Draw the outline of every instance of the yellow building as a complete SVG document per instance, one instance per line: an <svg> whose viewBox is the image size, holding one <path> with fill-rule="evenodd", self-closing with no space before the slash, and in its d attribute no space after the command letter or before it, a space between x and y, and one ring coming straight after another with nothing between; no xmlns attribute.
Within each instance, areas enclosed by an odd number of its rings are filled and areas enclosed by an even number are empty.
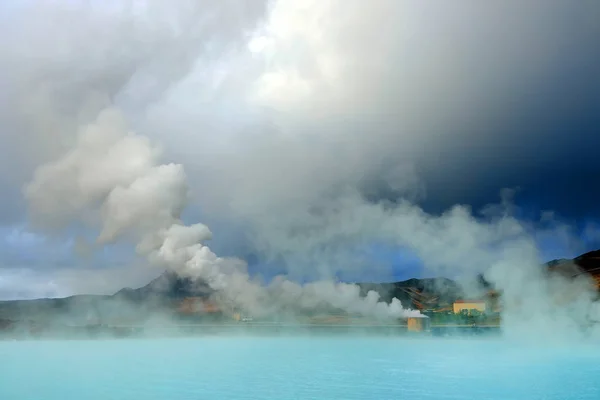
<svg viewBox="0 0 600 400"><path fill-rule="evenodd" d="M486 302L483 300L457 300L453 305L453 310L455 314L461 313L464 310L472 311L470 310L476 310L482 313L486 311Z"/></svg>

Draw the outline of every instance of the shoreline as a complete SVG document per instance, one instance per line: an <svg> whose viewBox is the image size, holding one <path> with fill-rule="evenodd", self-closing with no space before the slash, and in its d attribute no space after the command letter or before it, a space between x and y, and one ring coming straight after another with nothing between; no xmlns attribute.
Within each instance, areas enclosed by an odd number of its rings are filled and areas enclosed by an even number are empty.
<svg viewBox="0 0 600 400"><path fill-rule="evenodd" d="M424 331L410 331L406 325L392 324L379 325L315 324L288 324L266 323L212 324L201 324L153 326L130 325L110 326L76 326L53 328L36 331L32 331L25 329L16 329L12 331L6 331L0 334L0 341L9 340L33 340L107 339L166 338L199 337L226 335L284 336L295 335L310 336L314 335L349 336L385 336L412 337L435 336L475 336L500 334L500 325L433 325Z"/></svg>

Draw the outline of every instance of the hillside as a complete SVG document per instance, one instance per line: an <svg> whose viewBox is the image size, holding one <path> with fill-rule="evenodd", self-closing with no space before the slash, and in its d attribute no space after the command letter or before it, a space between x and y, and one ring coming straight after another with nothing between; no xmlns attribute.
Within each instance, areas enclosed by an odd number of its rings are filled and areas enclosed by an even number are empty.
<svg viewBox="0 0 600 400"><path fill-rule="evenodd" d="M206 284L188 279L183 279L172 273L164 273L143 287L135 289L127 288L121 290L113 295L78 295L65 298L5 301L0 301L0 320L9 320L16 321L31 320L49 324L71 325L94 324L104 323L109 320L113 323L135 323L143 321L159 316L171 316L184 298L191 297L207 298L212 292Z"/></svg>
<svg viewBox="0 0 600 400"><path fill-rule="evenodd" d="M213 292L206 283L178 277L175 273L165 272L145 286L136 289L128 288L123 289L113 295L79 295L65 298L9 301L0 301L0 327L8 321L33 321L46 324L75 325L83 325L107 323L120 324L133 324L161 317L186 319L193 315L197 316L210 314L214 317L220 314L209 300ZM389 301L396 296L404 306L421 310L436 309L449 309L454 301L463 298L463 291L457 282L444 278L436 279L410 279L405 281L390 283L358 283L364 295L370 290L376 290L384 301ZM600 289L600 249L582 255L573 259L553 260L546 264L550 272L556 272L572 277L587 273L593 277ZM482 293L493 293L493 287L479 276L478 284Z"/></svg>
<svg viewBox="0 0 600 400"><path fill-rule="evenodd" d="M208 298L214 291L204 282L200 281L195 281L189 278L182 278L171 272L165 272L145 286L137 289L125 288L116 293L113 297L134 302L144 302L155 299L160 301L171 300L179 300L188 297L195 297Z"/></svg>
<svg viewBox="0 0 600 400"><path fill-rule="evenodd" d="M547 263L551 271L554 271L570 277L575 277L584 274L590 275L594 281L598 290L600 290L600 250L596 250L581 255L571 260L567 259L553 260Z"/></svg>
<svg viewBox="0 0 600 400"><path fill-rule="evenodd" d="M390 283L381 283L377 284L369 283L359 283L362 293L365 294L370 290L374 290L381 295L382 300L389 302L394 297L400 300L405 307L415 308L421 310L433 308L448 307L456 300L463 297L463 291L458 283L447 278L425 279L417 279L413 278L405 281Z"/></svg>

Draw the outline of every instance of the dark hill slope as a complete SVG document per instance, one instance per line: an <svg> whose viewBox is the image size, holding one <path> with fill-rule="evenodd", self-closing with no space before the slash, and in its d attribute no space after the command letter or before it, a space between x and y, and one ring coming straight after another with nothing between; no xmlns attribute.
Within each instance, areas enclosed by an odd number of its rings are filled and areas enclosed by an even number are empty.
<svg viewBox="0 0 600 400"><path fill-rule="evenodd" d="M107 296L97 295L80 295L57 299L48 299L0 301L0 320L22 321L27 320L42 321L46 323L68 324L75 325L101 323L106 321L131 322L143 321L161 314L172 315L184 299L192 297L206 300L214 293L205 282L180 277L173 273L165 272L145 286L136 289L126 288L112 295ZM362 293L366 294L369 290L376 290L381 296L382 300L389 301L396 296L405 307L424 309L448 307L456 300L464 296L459 284L445 277L437 279L410 279L405 281L390 283L359 283ZM586 273L590 274L600 288L600 250L596 250L572 259L550 261L547 266L550 271L556 271L571 277ZM479 283L481 288L487 290L494 289L480 276Z"/></svg>

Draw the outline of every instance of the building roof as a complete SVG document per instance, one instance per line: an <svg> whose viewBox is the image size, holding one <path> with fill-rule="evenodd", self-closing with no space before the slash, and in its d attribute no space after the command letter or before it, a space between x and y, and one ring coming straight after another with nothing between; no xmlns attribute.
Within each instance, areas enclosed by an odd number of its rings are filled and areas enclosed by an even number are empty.
<svg viewBox="0 0 600 400"><path fill-rule="evenodd" d="M184 313L203 313L205 314L220 313L221 309L215 304L202 298L198 297L186 297L179 303L178 311Z"/></svg>
<svg viewBox="0 0 600 400"><path fill-rule="evenodd" d="M473 300L469 300L459 299L461 300L457 300L453 303L463 304L466 303L485 303L485 300L479 300L481 299Z"/></svg>

